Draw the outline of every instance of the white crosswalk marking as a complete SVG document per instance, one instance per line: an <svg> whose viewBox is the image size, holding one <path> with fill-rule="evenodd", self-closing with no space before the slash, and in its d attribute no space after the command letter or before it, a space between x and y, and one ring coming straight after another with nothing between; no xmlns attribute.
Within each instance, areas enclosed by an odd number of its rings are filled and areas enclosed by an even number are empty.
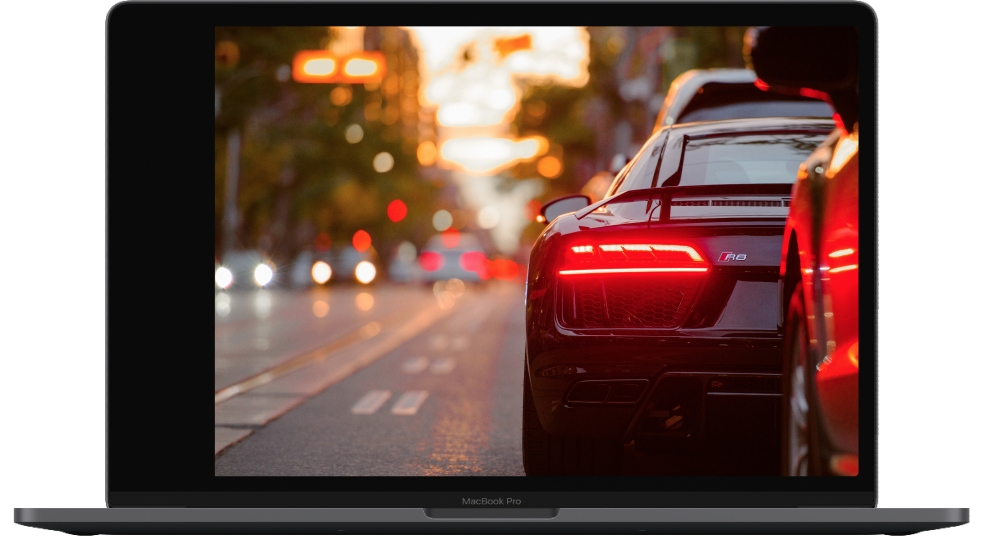
<svg viewBox="0 0 984 536"><path fill-rule="evenodd" d="M351 413L358 415L367 415L375 413L393 394L387 390L371 390L358 401L351 409Z"/></svg>
<svg viewBox="0 0 984 536"><path fill-rule="evenodd" d="M454 368L456 364L454 359L450 358L443 358L435 361L430 367L431 373L436 374L447 374L451 372Z"/></svg>
<svg viewBox="0 0 984 536"><path fill-rule="evenodd" d="M401 396L390 410L393 415L415 415L420 407L429 395L429 391L408 391Z"/></svg>
<svg viewBox="0 0 984 536"><path fill-rule="evenodd" d="M401 369L405 374L417 374L427 369L429 362L428 357L418 357L414 359L409 360L402 364Z"/></svg>

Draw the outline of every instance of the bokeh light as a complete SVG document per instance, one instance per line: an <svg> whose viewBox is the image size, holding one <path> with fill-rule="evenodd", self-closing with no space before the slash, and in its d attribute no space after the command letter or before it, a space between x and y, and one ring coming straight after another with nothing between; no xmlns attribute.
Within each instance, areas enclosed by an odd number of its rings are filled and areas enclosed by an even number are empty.
<svg viewBox="0 0 984 536"><path fill-rule="evenodd" d="M352 94L351 88L346 85L340 85L331 91L329 97L332 103L338 106L345 106L351 102Z"/></svg>
<svg viewBox="0 0 984 536"><path fill-rule="evenodd" d="M439 231L443 231L451 227L453 220L450 212L442 209L435 213L432 219L433 226Z"/></svg>
<svg viewBox="0 0 984 536"><path fill-rule="evenodd" d="M498 225L500 218L500 211L494 206L489 205L482 208L479 212L477 217L479 226L485 229L490 229Z"/></svg>
<svg viewBox="0 0 984 536"><path fill-rule="evenodd" d="M355 300L355 305L359 310L363 311L367 311L371 309L374 304L374 299L372 295L368 293L363 292L356 295Z"/></svg>
<svg viewBox="0 0 984 536"><path fill-rule="evenodd" d="M221 267L216 270L215 275L215 280L217 285L221 288L226 289L232 284L233 280L233 275L229 268Z"/></svg>
<svg viewBox="0 0 984 536"><path fill-rule="evenodd" d="M384 173L390 171L393 167L395 162L393 156L387 152L381 152L374 157L373 162L373 166L376 171L380 173Z"/></svg>
<svg viewBox="0 0 984 536"><path fill-rule="evenodd" d="M387 209L387 214L390 220L394 222L398 222L404 219L407 214L407 206L402 200L396 199L390 203Z"/></svg>
<svg viewBox="0 0 984 536"><path fill-rule="evenodd" d="M231 298L226 292L219 292L215 298L215 310L216 314L222 317L226 317L231 311Z"/></svg>
<svg viewBox="0 0 984 536"><path fill-rule="evenodd" d="M353 124L346 128L345 135L346 141L351 144L357 143L363 139L364 132L361 126L357 124Z"/></svg>
<svg viewBox="0 0 984 536"><path fill-rule="evenodd" d="M375 267L370 261L360 261L355 268L355 276L358 281L364 284L368 284L374 280L377 272Z"/></svg>
<svg viewBox="0 0 984 536"><path fill-rule="evenodd" d="M352 243L354 248L359 252L363 252L369 249L371 245L371 237L367 232L363 230L358 230L353 236Z"/></svg>
<svg viewBox="0 0 984 536"><path fill-rule="evenodd" d="M332 271L329 265L323 261L317 261L312 267L311 273L313 280L319 284L325 284L331 277Z"/></svg>
<svg viewBox="0 0 984 536"><path fill-rule="evenodd" d="M325 301L319 300L313 303L312 309L312 313L318 318L322 318L326 316L329 311L329 305Z"/></svg>
<svg viewBox="0 0 984 536"><path fill-rule="evenodd" d="M442 254L434 251L425 251L420 254L418 261L421 268L426 271L435 271L440 269L444 264L444 258Z"/></svg>
<svg viewBox="0 0 984 536"><path fill-rule="evenodd" d="M461 279L453 278L448 280L446 286L446 290L452 294L454 298L459 298L463 295L465 288L464 283Z"/></svg>
<svg viewBox="0 0 984 536"><path fill-rule="evenodd" d="M454 306L455 299L452 293L446 290L445 290L438 293L436 297L438 305L441 309L449 309Z"/></svg>
<svg viewBox="0 0 984 536"><path fill-rule="evenodd" d="M254 296L254 310L257 317L263 319L269 317L272 307L272 300L269 294L269 291L263 290L258 290Z"/></svg>
<svg viewBox="0 0 984 536"><path fill-rule="evenodd" d="M513 261L506 259L496 259L490 263L490 270L491 276L499 280L510 281L514 280L519 275L519 266Z"/></svg>
<svg viewBox="0 0 984 536"><path fill-rule="evenodd" d="M444 246L448 248L452 248L456 247L459 243L461 238L460 232L453 227L450 227L441 232L441 239Z"/></svg>
<svg viewBox="0 0 984 536"><path fill-rule="evenodd" d="M402 262L407 263L411 263L417 258L417 249L411 242L404 241L397 247L397 258Z"/></svg>
<svg viewBox="0 0 984 536"><path fill-rule="evenodd" d="M305 74L318 76L322 76L330 74L334 72L337 63L332 59L322 58L320 59L313 59L304 63L303 70Z"/></svg>
<svg viewBox="0 0 984 536"><path fill-rule="evenodd" d="M562 164L559 159L553 156L545 156L539 160L536 167L538 172L543 176L547 178L554 178L560 175L563 169Z"/></svg>
<svg viewBox="0 0 984 536"><path fill-rule="evenodd" d="M538 201L534 199L529 201L524 208L524 215L528 220L533 221L538 221L536 217L540 215L542 204Z"/></svg>
<svg viewBox="0 0 984 536"><path fill-rule="evenodd" d="M271 282L273 277L273 271L271 267L266 264L259 264L254 271L254 279L257 285L262 287L265 286Z"/></svg>
<svg viewBox="0 0 984 536"><path fill-rule="evenodd" d="M435 163L437 156L437 149L434 143L428 140L420 143L417 149L417 157L420 164L424 166L429 166Z"/></svg>

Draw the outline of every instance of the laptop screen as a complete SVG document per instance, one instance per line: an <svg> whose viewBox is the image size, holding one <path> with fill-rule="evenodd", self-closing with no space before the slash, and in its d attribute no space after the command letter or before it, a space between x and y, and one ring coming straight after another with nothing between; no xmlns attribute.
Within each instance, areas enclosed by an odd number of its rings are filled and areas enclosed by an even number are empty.
<svg viewBox="0 0 984 536"><path fill-rule="evenodd" d="M860 380L859 339L865 338L863 264L862 213L874 206L859 190L858 97L860 42L873 37L853 26L810 28L729 25L629 26L432 26L408 16L406 26L331 26L331 18L313 17L306 25L214 25L214 468L206 470L201 432L180 439L195 451L196 491L232 494L295 493L292 505L306 506L302 494L329 493L338 506L364 492L400 492L406 505L432 492L455 497L447 506L537 505L521 491L585 498L596 491L646 491L685 505L686 493L750 491L745 506L758 505L755 493L838 492L845 503L868 501L874 488L873 423ZM183 491L162 476L157 490Z"/></svg>

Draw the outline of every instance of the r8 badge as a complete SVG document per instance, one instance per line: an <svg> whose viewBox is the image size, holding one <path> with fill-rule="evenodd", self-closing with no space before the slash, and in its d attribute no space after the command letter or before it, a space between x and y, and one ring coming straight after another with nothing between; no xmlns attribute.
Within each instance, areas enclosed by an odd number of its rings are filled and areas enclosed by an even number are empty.
<svg viewBox="0 0 984 536"><path fill-rule="evenodd" d="M722 252L718 260L722 262L733 261L742 261L746 260L746 254L736 254L729 252Z"/></svg>

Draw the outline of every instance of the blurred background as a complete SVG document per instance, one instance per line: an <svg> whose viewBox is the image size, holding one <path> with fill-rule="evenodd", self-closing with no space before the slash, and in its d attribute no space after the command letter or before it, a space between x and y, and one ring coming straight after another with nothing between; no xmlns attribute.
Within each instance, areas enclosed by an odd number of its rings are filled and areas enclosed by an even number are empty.
<svg viewBox="0 0 984 536"><path fill-rule="evenodd" d="M544 226L534 221L542 203L557 196L581 192L600 199L616 173L649 136L672 80L693 68L744 67L741 50L744 27L515 27L511 28L345 27L216 27L215 32L215 251L218 286L256 285L301 287L359 278L354 270L363 260L373 265L371 281L413 282L458 279L524 281L529 249ZM324 51L331 58L368 58L364 77L321 77L313 60L308 79L295 58L301 51ZM253 273L260 263L271 269Z"/></svg>

